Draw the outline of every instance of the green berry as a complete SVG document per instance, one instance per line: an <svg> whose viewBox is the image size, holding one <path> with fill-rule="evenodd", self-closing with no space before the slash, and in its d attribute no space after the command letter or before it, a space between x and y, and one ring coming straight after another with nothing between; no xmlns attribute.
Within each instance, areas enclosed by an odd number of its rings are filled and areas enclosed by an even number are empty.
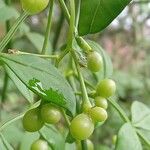
<svg viewBox="0 0 150 150"><path fill-rule="evenodd" d="M96 92L98 93L96 94L105 98L107 98L115 94L116 89L116 85L114 81L110 79L105 79L103 80L98 84Z"/></svg>
<svg viewBox="0 0 150 150"><path fill-rule="evenodd" d="M97 72L101 70L103 66L103 60L101 56L98 52L94 51L93 52L89 52L88 56L87 57L87 65L88 69L92 71L93 72Z"/></svg>
<svg viewBox="0 0 150 150"><path fill-rule="evenodd" d="M46 141L39 139L35 141L31 146L31 150L48 150L48 143Z"/></svg>
<svg viewBox="0 0 150 150"><path fill-rule="evenodd" d="M45 123L54 124L60 121L61 117L61 114L59 110L55 107L50 104L44 104L41 108L41 116L43 120Z"/></svg>
<svg viewBox="0 0 150 150"><path fill-rule="evenodd" d="M46 8L49 2L49 0L21 0L22 6L24 10L25 11L32 15L35 14L39 13L40 12Z"/></svg>
<svg viewBox="0 0 150 150"><path fill-rule="evenodd" d="M102 122L106 120L107 118L107 114L106 110L100 107L94 107L89 110L89 114L92 119L94 123Z"/></svg>
<svg viewBox="0 0 150 150"><path fill-rule="evenodd" d="M32 109L26 112L23 118L23 126L26 131L30 132L34 132L40 130L43 126L44 122L42 120L40 116L40 112L39 108L35 108L33 109Z"/></svg>
<svg viewBox="0 0 150 150"><path fill-rule="evenodd" d="M95 105L99 107L101 107L105 109L107 109L108 105L107 99L106 99L102 97L98 96L99 97L95 97Z"/></svg>
<svg viewBox="0 0 150 150"><path fill-rule="evenodd" d="M91 140L87 139L86 143L87 141L87 147L88 149L86 150L94 150L94 146Z"/></svg>
<svg viewBox="0 0 150 150"><path fill-rule="evenodd" d="M94 125L90 118L89 119L88 115L84 114L80 114L76 116L71 122L70 127L70 131L72 135L75 139L82 140L86 139L93 133L94 129Z"/></svg>

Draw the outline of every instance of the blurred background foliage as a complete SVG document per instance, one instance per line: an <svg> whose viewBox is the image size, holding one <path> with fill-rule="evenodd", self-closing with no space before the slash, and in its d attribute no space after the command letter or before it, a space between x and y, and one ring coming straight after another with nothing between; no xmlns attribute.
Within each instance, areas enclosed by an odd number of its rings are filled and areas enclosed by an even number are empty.
<svg viewBox="0 0 150 150"><path fill-rule="evenodd" d="M113 77L117 83L117 93L115 97L126 112L130 117L130 109L132 101L140 101L150 106L150 1L144 0L136 0L131 3L104 31L93 35L86 36L85 39L90 39L98 42L110 55L114 66L114 70ZM42 47L46 25L48 11L47 10L37 15L28 17L26 21L22 25L11 41L11 48L8 44L8 48L20 49L18 50L34 53L39 53ZM0 95L3 96L3 102L1 112L1 124L7 120L23 112L28 103L19 92L12 81L8 79L8 87L5 95L3 95L3 88L5 75L4 70L0 69ZM99 128L97 128L92 139L96 146L97 150L108 150L114 148L114 136L122 124L122 121L117 112L113 108L109 107L109 118L105 124ZM56 53L60 51L61 44L66 41L67 28L68 26L61 11L59 4L56 1L54 9L52 27L51 38L47 53L53 53L56 48ZM26 147L32 141L38 137L35 134L31 136L24 134L22 127L19 121L7 128L3 133L7 139L16 149L27 150ZM2 0L0 0L0 39L2 39L5 34L5 22L10 19L12 24L19 15L21 11L20 3L19 0L12 0L11 6L6 6ZM70 150L69 144L66 149ZM61 129L60 124L57 128ZM31 138L28 143L29 136ZM4 149L0 145L0 149Z"/></svg>

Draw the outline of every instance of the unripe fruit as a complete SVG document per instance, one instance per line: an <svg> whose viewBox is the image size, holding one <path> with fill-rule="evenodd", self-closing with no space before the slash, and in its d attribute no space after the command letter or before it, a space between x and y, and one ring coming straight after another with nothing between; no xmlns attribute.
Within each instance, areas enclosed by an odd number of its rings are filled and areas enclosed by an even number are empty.
<svg viewBox="0 0 150 150"><path fill-rule="evenodd" d="M93 133L94 129L94 125L92 121L88 116L89 115L84 114L80 114L76 116L71 122L70 127L70 131L72 135L75 139L82 140L86 139Z"/></svg>
<svg viewBox="0 0 150 150"><path fill-rule="evenodd" d="M103 60L101 56L98 52L94 51L93 52L89 52L88 56L87 57L87 65L88 69L92 71L93 72L97 72L101 70L103 66Z"/></svg>
<svg viewBox="0 0 150 150"><path fill-rule="evenodd" d="M87 139L87 146L88 150L94 150L94 146L91 140Z"/></svg>
<svg viewBox="0 0 150 150"><path fill-rule="evenodd" d="M35 141L31 146L31 150L48 150L48 143L46 141L39 139Z"/></svg>
<svg viewBox="0 0 150 150"><path fill-rule="evenodd" d="M28 13L32 15L35 14L39 13L40 12L46 8L49 2L49 0L21 0L23 10L28 12Z"/></svg>
<svg viewBox="0 0 150 150"><path fill-rule="evenodd" d="M112 143L115 145L117 141L117 135L113 135L112 139Z"/></svg>
<svg viewBox="0 0 150 150"><path fill-rule="evenodd" d="M107 99L106 99L102 97L98 96L99 97L95 97L95 105L102 108L107 109L108 105Z"/></svg>
<svg viewBox="0 0 150 150"><path fill-rule="evenodd" d="M105 121L107 118L107 114L106 110L100 107L93 107L95 108L91 108L89 111L89 114L92 119L94 123L101 122Z"/></svg>
<svg viewBox="0 0 150 150"><path fill-rule="evenodd" d="M97 89L96 91L98 96L103 96L101 97L107 98L115 94L116 89L116 85L114 81L110 79L105 79L103 80L98 84Z"/></svg>
<svg viewBox="0 0 150 150"><path fill-rule="evenodd" d="M40 116L40 112L39 108L36 108L32 109L26 112L23 118L23 126L26 131L30 132L34 132L40 130L43 126L44 123Z"/></svg>
<svg viewBox="0 0 150 150"><path fill-rule="evenodd" d="M41 108L41 116L43 120L45 123L54 124L60 121L61 117L61 114L59 110L55 107L50 104L44 104Z"/></svg>

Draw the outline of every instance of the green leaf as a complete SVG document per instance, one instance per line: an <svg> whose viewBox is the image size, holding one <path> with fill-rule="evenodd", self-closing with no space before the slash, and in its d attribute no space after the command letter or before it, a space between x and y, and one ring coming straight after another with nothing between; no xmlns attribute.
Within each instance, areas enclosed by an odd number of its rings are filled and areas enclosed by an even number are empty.
<svg viewBox="0 0 150 150"><path fill-rule="evenodd" d="M75 114L76 105L75 96L72 89L66 80L58 70L48 61L44 59L37 57L33 56L21 55L16 55L0 54L0 58L6 66L10 68L11 70L18 78L23 83L32 91L34 92L42 98L48 101L65 108L73 115Z"/></svg>
<svg viewBox="0 0 150 150"><path fill-rule="evenodd" d="M32 133L26 132L27 133L23 133L25 134L23 135L21 140L20 141L20 145L19 143L20 147L19 145L19 150L30 150L31 148L31 144L39 138L39 134L36 132L37 133Z"/></svg>
<svg viewBox="0 0 150 150"><path fill-rule="evenodd" d="M103 66L102 70L97 73L96 74L99 80L103 80L102 79L111 77L113 72L113 66L111 60L109 56L106 52L107 51L104 51L100 45L95 42L91 41L88 41L88 43L91 47L92 49L100 53L103 59Z"/></svg>
<svg viewBox="0 0 150 150"><path fill-rule="evenodd" d="M40 52L41 51L44 40L44 36L38 33L32 32L28 32L26 35L27 37L38 51ZM51 46L49 41L48 43L47 50L51 49Z"/></svg>
<svg viewBox="0 0 150 150"><path fill-rule="evenodd" d="M17 18L19 15L16 9L13 8L8 6L3 6L5 7L1 7L0 10L0 22L4 22L14 17L15 18Z"/></svg>
<svg viewBox="0 0 150 150"><path fill-rule="evenodd" d="M50 125L51 126L45 127L43 127L40 131L40 132L44 138L45 140L46 138L48 142L51 143L52 146L54 150L62 150L60 149L64 150L65 148L65 139L63 137L58 131L55 127Z"/></svg>
<svg viewBox="0 0 150 150"><path fill-rule="evenodd" d="M81 0L80 16L79 20L79 24L78 28L80 36L81 35L85 35L91 33L95 33L100 31L107 27L122 11L129 3L132 0Z"/></svg>
<svg viewBox="0 0 150 150"><path fill-rule="evenodd" d="M132 104L131 110L132 116L132 122L135 127L141 128L146 130L150 130L150 109L144 104L140 102L136 101Z"/></svg>
<svg viewBox="0 0 150 150"><path fill-rule="evenodd" d="M116 147L115 150L142 150L142 147L139 139L135 131L135 130L130 123L125 123L121 128L119 131L117 139Z"/></svg>
<svg viewBox="0 0 150 150"><path fill-rule="evenodd" d="M13 70L12 72L10 68L6 66L5 68L7 71L7 73L18 89L27 100L31 103L33 102L33 93L20 81L22 80L18 80L20 79L13 73Z"/></svg>
<svg viewBox="0 0 150 150"><path fill-rule="evenodd" d="M13 150L15 149L11 146L3 135L4 134L0 133L0 137L2 142L4 146L7 150Z"/></svg>

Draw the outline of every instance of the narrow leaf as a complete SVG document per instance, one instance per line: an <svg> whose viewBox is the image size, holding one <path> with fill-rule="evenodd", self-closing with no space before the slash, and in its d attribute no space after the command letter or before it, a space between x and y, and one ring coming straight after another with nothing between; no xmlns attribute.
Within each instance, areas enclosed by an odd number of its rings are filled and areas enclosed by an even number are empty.
<svg viewBox="0 0 150 150"><path fill-rule="evenodd" d="M4 147L6 147L7 150L14 150L14 149L8 142L5 138L1 132L0 135L0 136L3 143Z"/></svg>
<svg viewBox="0 0 150 150"><path fill-rule="evenodd" d="M56 104L60 106L66 108L73 116L75 113L76 104L75 100L75 96L72 89L66 80L58 70L48 61L35 56L19 55L14 55L2 54L1 53L0 58L7 67L16 75L21 82L27 86L30 90L34 92L42 98L48 101Z"/></svg>
<svg viewBox="0 0 150 150"><path fill-rule="evenodd" d="M7 73L18 89L27 100L31 103L33 102L33 92L30 91L19 79L13 72L13 71L10 70L12 69L8 69L10 68L6 66L5 68L7 71Z"/></svg>

